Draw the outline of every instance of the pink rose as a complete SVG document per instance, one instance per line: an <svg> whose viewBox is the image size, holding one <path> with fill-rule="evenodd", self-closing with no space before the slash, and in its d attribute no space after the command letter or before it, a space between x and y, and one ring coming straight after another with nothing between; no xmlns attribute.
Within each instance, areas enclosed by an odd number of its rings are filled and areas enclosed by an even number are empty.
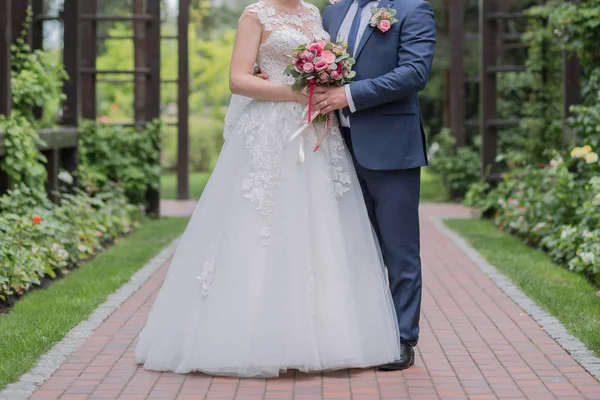
<svg viewBox="0 0 600 400"><path fill-rule="evenodd" d="M319 44L318 43L314 43L309 46L309 51L312 52L318 56L321 56L323 50Z"/></svg>
<svg viewBox="0 0 600 400"><path fill-rule="evenodd" d="M335 62L336 56L333 52L327 50L323 52L321 57L327 64L331 64Z"/></svg>
<svg viewBox="0 0 600 400"><path fill-rule="evenodd" d="M301 71L302 71L305 63L306 62L302 60L298 60L295 64L296 68Z"/></svg>
<svg viewBox="0 0 600 400"><path fill-rule="evenodd" d="M327 41L323 40L318 41L316 43L320 46L322 50L324 50L327 44Z"/></svg>
<svg viewBox="0 0 600 400"><path fill-rule="evenodd" d="M314 62L314 66L317 71L319 72L324 70L328 68L329 66L329 64L324 61L321 57L316 57L313 62Z"/></svg>
<svg viewBox="0 0 600 400"><path fill-rule="evenodd" d="M303 66L302 70L306 73L308 74L312 73L315 69L315 67L312 63L308 62L306 62Z"/></svg>
<svg viewBox="0 0 600 400"><path fill-rule="evenodd" d="M338 81L336 80L341 80L343 76L339 72L335 71L333 71L330 73L331 79Z"/></svg>
<svg viewBox="0 0 600 400"><path fill-rule="evenodd" d="M329 81L330 79L329 75L325 72L322 72L319 76L321 82L325 83Z"/></svg>
<svg viewBox="0 0 600 400"><path fill-rule="evenodd" d="M314 54L311 52L307 50L305 50L300 54L300 58L306 61L312 61L314 57Z"/></svg>
<svg viewBox="0 0 600 400"><path fill-rule="evenodd" d="M382 32L387 32L391 27L390 21L388 20L381 20L378 25L378 29Z"/></svg>

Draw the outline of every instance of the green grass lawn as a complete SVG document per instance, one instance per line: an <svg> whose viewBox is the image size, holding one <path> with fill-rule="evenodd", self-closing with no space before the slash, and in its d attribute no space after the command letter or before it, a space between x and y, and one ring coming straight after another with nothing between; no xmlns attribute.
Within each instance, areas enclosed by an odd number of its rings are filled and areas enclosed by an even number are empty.
<svg viewBox="0 0 600 400"><path fill-rule="evenodd" d="M15 381L24 373L33 367L41 355L48 351L54 344L62 339L73 327L86 318L115 291L130 279L132 275L184 231L187 222L186 218L152 220L141 225L135 232L66 277L53 283L48 289L38 290L28 294L18 302L8 314L0 315L0 389Z"/></svg>
<svg viewBox="0 0 600 400"><path fill-rule="evenodd" d="M449 195L448 191L443 185L439 178L431 173L427 168L423 168L421 182L421 202L444 202L449 201ZM194 200L198 200L202 193L210 175L209 173L201 172L195 172L190 174L190 198ZM161 198L169 200L176 199L177 181L177 177L175 173L162 174L161 181Z"/></svg>
<svg viewBox="0 0 600 400"><path fill-rule="evenodd" d="M203 172L194 172L190 174L190 185L189 189L190 193L190 199L196 200L199 199L211 173ZM163 174L161 178L161 199L172 200L176 199L177 189L177 177L175 173L170 173L166 174Z"/></svg>
<svg viewBox="0 0 600 400"><path fill-rule="evenodd" d="M491 264L504 274L543 309L556 317L563 323L570 333L577 337L600 357L600 297L596 295L597 288L583 277L555 264L542 251L527 246L517 238L499 230L488 220L447 220L446 225L461 235Z"/></svg>

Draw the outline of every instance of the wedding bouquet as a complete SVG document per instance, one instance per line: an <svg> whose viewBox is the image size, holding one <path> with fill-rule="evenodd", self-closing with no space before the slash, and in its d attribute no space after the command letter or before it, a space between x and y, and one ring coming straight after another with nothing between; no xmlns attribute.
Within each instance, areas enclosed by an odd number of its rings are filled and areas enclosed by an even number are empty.
<svg viewBox="0 0 600 400"><path fill-rule="evenodd" d="M347 44L342 42L334 43L323 40L300 46L293 51L291 64L286 68L285 73L296 78L291 90L298 91L308 91L309 100L307 112L308 118L307 122L292 136L291 141L297 136L314 120L326 121L325 133L327 132L330 119L330 115L312 115L312 104L314 91L317 86L342 86L352 80L356 74L351 67L356 63L347 50ZM318 141L314 151L318 149L326 134L324 134Z"/></svg>

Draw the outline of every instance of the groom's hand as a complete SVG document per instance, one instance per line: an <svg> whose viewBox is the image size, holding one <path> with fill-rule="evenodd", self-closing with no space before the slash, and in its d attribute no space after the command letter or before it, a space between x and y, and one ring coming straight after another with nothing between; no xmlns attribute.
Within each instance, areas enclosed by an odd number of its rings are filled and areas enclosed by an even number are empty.
<svg viewBox="0 0 600 400"><path fill-rule="evenodd" d="M255 67L253 72L253 76L254 75L264 80L268 80L269 79L269 75L261 72L260 68L256 67Z"/></svg>
<svg viewBox="0 0 600 400"><path fill-rule="evenodd" d="M346 95L346 91L344 87L328 87L320 86L315 88L315 94L313 98L313 105L318 112L324 115L333 111L345 108L349 105Z"/></svg>

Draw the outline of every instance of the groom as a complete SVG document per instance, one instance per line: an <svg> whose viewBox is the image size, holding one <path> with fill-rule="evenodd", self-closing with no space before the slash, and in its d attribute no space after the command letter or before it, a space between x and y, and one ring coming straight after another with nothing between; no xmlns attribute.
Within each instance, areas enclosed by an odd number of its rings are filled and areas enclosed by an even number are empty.
<svg viewBox="0 0 600 400"><path fill-rule="evenodd" d="M343 87L317 87L313 105L324 114L339 110L343 134L353 158L372 222L379 238L388 272L391 291L398 319L401 344L401 357L396 362L380 367L385 370L402 370L414 365L414 346L418 343L422 280L421 273L418 206L420 191L420 167L427 165L426 147L417 93L425 88L431 68L436 39L434 14L431 5L423 0L341 0L325 8L323 24L332 41L347 41L356 62L353 69L356 73L355 81ZM373 28L369 23L373 14L372 7L387 14L386 21ZM390 8L396 11L396 16L389 17Z"/></svg>

